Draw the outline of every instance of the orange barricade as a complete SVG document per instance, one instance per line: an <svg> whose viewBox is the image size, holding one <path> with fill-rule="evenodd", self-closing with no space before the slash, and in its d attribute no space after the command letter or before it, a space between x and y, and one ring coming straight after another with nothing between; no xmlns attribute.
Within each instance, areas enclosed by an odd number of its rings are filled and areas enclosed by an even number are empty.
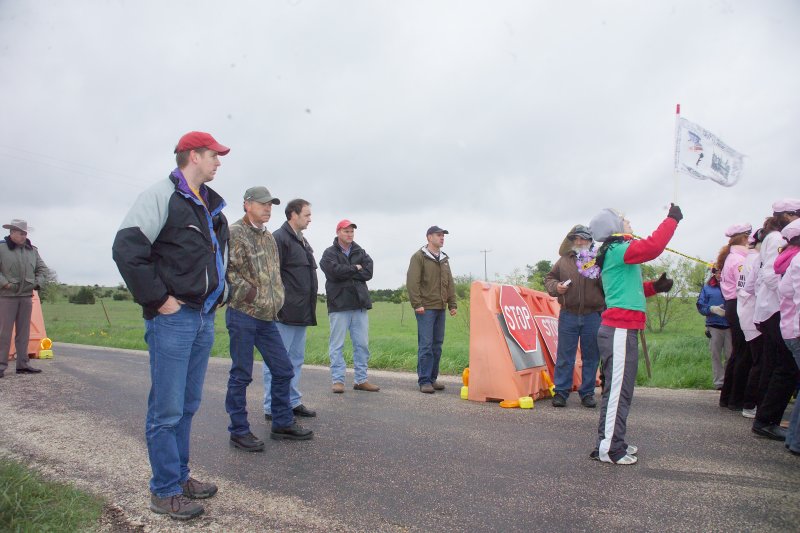
<svg viewBox="0 0 800 533"><path fill-rule="evenodd" d="M30 336L28 344L28 356L34 358L38 358L41 347L42 340L47 338L40 299L37 291L33 291L32 308L30 332ZM9 359L16 359L15 337L17 332L12 332L11 349Z"/></svg>
<svg viewBox="0 0 800 533"><path fill-rule="evenodd" d="M538 400L552 395L552 379L558 336L558 315L560 307L556 299L543 292L521 287L513 287L475 281L471 286L470 301L470 342L468 399L475 401L513 401L525 396L531 396ZM573 378L575 389L580 385L581 377L580 355L578 353ZM506 299L501 307L501 295Z"/></svg>

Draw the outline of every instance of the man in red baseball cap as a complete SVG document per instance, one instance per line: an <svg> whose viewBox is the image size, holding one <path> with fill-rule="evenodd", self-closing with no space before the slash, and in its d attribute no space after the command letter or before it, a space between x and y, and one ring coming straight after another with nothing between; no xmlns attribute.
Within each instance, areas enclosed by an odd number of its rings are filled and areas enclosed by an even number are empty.
<svg viewBox="0 0 800 533"><path fill-rule="evenodd" d="M326 277L326 296L330 326L329 355L331 363L332 393L344 393L346 365L343 355L345 337L348 331L353 345L354 390L373 392L379 391L379 387L367 381L368 361L370 356L368 344L368 310L373 307L366 282L373 278L373 260L354 240L354 231L358 226L346 218L337 224L335 237L332 245L324 251L320 265Z"/></svg>
<svg viewBox="0 0 800 533"><path fill-rule="evenodd" d="M136 302L142 306L145 323L145 339L149 347L151 383L146 418L146 439L152 472L150 510L182 521L203 514L203 506L194 501L215 496L217 485L201 482L190 476L188 463L191 424L194 413L198 410L208 361L213 343L215 311L227 298L225 275L229 229L222 210L226 205L223 198L205 184L213 180L220 163L219 157L230 151L207 133L191 132L181 137L175 149L177 166L167 178L156 183L139 196L123 221L113 243L113 257Z"/></svg>

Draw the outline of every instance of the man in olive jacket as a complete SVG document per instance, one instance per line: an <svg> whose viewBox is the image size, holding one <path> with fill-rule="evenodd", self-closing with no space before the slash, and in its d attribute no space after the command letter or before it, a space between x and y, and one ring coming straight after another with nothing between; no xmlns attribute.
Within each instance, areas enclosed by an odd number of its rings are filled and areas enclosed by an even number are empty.
<svg viewBox="0 0 800 533"><path fill-rule="evenodd" d="M583 407L594 408L597 404L594 396L599 357L597 334L600 324L600 314L605 308L604 295L598 267L594 267L594 253L590 248L593 241L587 226L577 225L572 228L563 241L559 250L560 257L545 278L545 287L551 296L557 297L561 307L558 325L558 342L554 381L555 393L552 403L554 407L565 407L573 384L573 374L577 349L580 342L582 360L582 382L578 391Z"/></svg>
<svg viewBox="0 0 800 533"><path fill-rule="evenodd" d="M287 220L273 235L277 245L280 262L280 272L285 294L284 304L278 313L278 329L293 366L294 376L290 383L290 405L295 416L308 417L316 417L316 412L301 404L302 395L299 390L299 382L304 358L307 326L316 326L317 276L317 265L313 255L313 250L303 235L311 221L311 203L302 199L293 199L286 205L285 212ZM265 364L263 370L265 395L264 396L264 411L266 420L272 419L271 404L271 372Z"/></svg>
<svg viewBox="0 0 800 533"><path fill-rule="evenodd" d="M336 225L336 237L332 245L324 251L320 265L326 277L326 290L328 314L330 323L329 355L331 363L332 393L343 393L346 369L343 353L345 337L349 330L353 346L354 390L373 392L379 391L379 387L367 381L368 360L370 356L368 344L368 310L373 308L366 282L373 278L373 261L363 248L354 241L354 231L358 226L346 218Z"/></svg>
<svg viewBox="0 0 800 533"><path fill-rule="evenodd" d="M272 375L271 394L273 419L270 437L274 439L306 440L314 437L312 432L295 424L293 414L289 405L289 386L293 373L292 366L275 323L279 309L284 305L284 290L281 282L278 252L275 240L265 226L271 217L272 206L280 204L280 200L272 196L267 188L259 186L250 188L245 192L243 205L245 212L243 218L230 226L230 253L227 279L231 288L230 302L225 316L230 338L231 368L229 376L225 406L230 418L230 442L234 447L252 452L264 450L264 443L251 432L246 410L246 388L252 381L253 349L257 347Z"/></svg>
<svg viewBox="0 0 800 533"><path fill-rule="evenodd" d="M0 379L7 368L11 342L12 332L16 326L15 344L16 350L16 374L34 374L42 371L29 365L28 350L32 309L32 296L34 290L38 290L44 282L48 269L38 252L27 237L29 229L26 220L14 219L8 224L4 224L2 228L9 229L9 234L0 243Z"/></svg>
<svg viewBox="0 0 800 533"><path fill-rule="evenodd" d="M407 287L410 303L415 312L418 326L418 382L421 393L432 394L436 390L444 390L444 385L437 382L440 361L445 330L445 310L449 309L450 316L456 316L457 310L455 287L449 263L449 256L441 250L444 244L444 235L450 232L437 226L432 226L427 231L426 235L428 243L412 256L407 274Z"/></svg>

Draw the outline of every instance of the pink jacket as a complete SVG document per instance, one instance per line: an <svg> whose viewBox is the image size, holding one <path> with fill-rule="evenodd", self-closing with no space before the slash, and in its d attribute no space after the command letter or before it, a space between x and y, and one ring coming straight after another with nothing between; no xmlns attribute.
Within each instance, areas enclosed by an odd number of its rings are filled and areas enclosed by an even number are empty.
<svg viewBox="0 0 800 533"><path fill-rule="evenodd" d="M755 281L756 308L753 319L755 323L763 323L779 310L778 285L781 277L774 270L774 264L779 252L779 248L785 245L785 241L779 231L773 231L767 235L762 243L760 252L761 258L761 266Z"/></svg>
<svg viewBox="0 0 800 533"><path fill-rule="evenodd" d="M756 328L753 322L753 316L755 311L756 297L752 292L748 292L745 288L749 282L753 286L755 281L753 278L757 275L760 264L760 255L757 250L751 249L743 264L743 267L739 278L737 294L737 312L739 319L741 328L747 341L750 341L762 335Z"/></svg>
<svg viewBox="0 0 800 533"><path fill-rule="evenodd" d="M800 254L794 256L792 260L779 283L778 292L780 296L780 313L781 319L780 326L782 335L784 339L795 339L800 337Z"/></svg>
<svg viewBox="0 0 800 533"><path fill-rule="evenodd" d="M734 245L724 263L720 276L720 285L723 297L726 301L737 299L737 286L741 271L741 267L748 253L748 249L744 246L738 245Z"/></svg>

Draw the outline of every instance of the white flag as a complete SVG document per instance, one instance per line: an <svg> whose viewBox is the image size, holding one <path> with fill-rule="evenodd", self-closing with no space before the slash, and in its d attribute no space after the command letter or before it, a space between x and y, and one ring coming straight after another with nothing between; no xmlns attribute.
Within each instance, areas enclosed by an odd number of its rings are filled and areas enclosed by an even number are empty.
<svg viewBox="0 0 800 533"><path fill-rule="evenodd" d="M709 179L729 188L736 184L740 178L743 166L743 155L734 150L709 131L679 116L676 129L675 150L675 172L682 172L698 179Z"/></svg>

